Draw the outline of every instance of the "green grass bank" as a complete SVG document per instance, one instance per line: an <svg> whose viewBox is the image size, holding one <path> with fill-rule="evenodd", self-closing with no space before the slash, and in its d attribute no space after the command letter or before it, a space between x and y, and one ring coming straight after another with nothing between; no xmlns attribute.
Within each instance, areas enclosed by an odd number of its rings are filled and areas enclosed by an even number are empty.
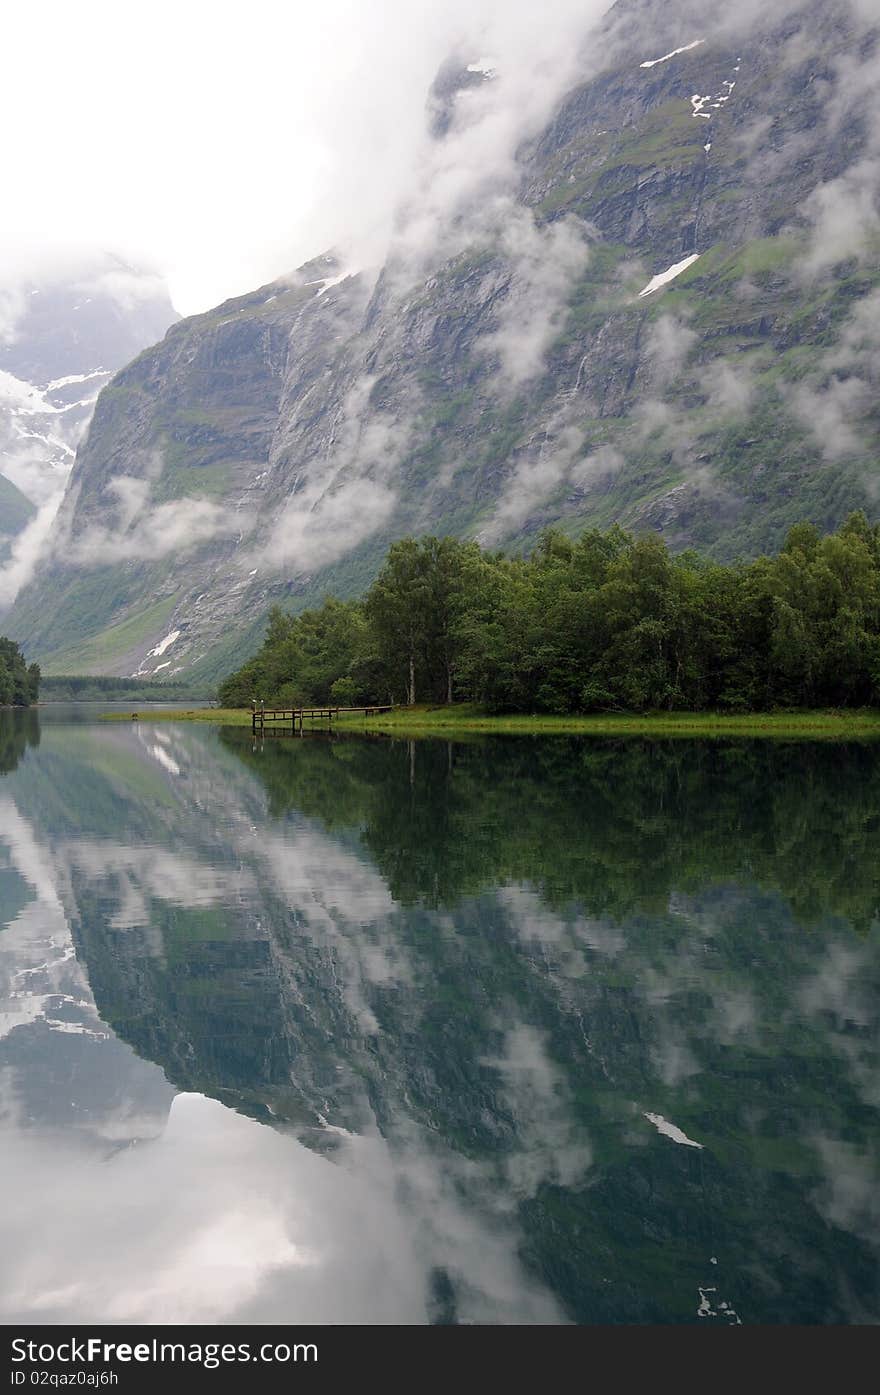
<svg viewBox="0 0 880 1395"><path fill-rule="evenodd" d="M651 714L598 714L583 716L513 715L494 716L471 704L446 707L421 705L367 718L353 713L334 718L333 728L352 732L367 730L407 736L453 735L475 732L543 735L574 734L611 736L772 737L791 739L839 739L880 737L880 709L792 711L750 714L729 714L674 712ZM221 708L143 710L139 713L139 720L162 721L189 721L251 727L250 710ZM131 713L114 713L103 716L103 721L132 721ZM326 727L326 722L306 720L305 727Z"/></svg>

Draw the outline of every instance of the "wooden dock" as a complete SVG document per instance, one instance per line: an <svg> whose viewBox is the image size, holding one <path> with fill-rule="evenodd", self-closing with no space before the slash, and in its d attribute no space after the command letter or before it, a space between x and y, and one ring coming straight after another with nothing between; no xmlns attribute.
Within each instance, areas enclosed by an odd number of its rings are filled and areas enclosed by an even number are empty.
<svg viewBox="0 0 880 1395"><path fill-rule="evenodd" d="M252 709L252 730L255 735L282 735L302 733L304 721L322 721L332 726L332 722L340 716L360 714L366 717L394 710L394 704L357 707L333 707L329 706L282 709L272 709L254 705Z"/></svg>

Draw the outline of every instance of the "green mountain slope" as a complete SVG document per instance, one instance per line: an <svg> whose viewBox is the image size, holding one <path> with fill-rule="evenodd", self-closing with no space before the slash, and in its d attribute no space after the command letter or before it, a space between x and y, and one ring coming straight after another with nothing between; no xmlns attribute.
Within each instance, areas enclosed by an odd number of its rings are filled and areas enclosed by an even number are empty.
<svg viewBox="0 0 880 1395"><path fill-rule="evenodd" d="M4 476L0 474L0 565L8 556L11 543L17 535L33 517L36 511L34 505Z"/></svg>
<svg viewBox="0 0 880 1395"><path fill-rule="evenodd" d="M662 531L679 548L696 544L725 559L774 547L796 518L832 528L854 507L877 516L878 434L874 367L880 287L880 226L876 220L877 35L849 4L774 7L739 24L708 20L688 4L640 3L617 4L583 60L584 81L560 97L543 127L520 142L513 176L502 187L487 164L466 197L436 212L444 171L467 153L504 94L503 77L442 79L443 120L434 107L431 177L379 275L354 274L333 257L318 259L290 277L176 326L105 388L73 472L54 561L19 598L10 632L27 637L47 670L219 677L255 646L271 603L300 607L328 593L355 594L370 581L389 540L408 532L446 532L524 548L551 521L574 530L586 523ZM415 249L411 231L428 212L434 220Z"/></svg>

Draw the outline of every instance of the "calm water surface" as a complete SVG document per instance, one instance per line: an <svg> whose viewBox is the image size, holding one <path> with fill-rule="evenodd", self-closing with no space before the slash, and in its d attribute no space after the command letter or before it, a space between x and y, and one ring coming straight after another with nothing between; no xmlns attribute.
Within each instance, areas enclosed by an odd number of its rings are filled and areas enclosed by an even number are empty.
<svg viewBox="0 0 880 1395"><path fill-rule="evenodd" d="M3 1321L851 1323L879 1320L880 746L498 738L457 744L312 737L253 745L249 732L155 723L100 724L94 708L0 716L0 1313Z"/></svg>

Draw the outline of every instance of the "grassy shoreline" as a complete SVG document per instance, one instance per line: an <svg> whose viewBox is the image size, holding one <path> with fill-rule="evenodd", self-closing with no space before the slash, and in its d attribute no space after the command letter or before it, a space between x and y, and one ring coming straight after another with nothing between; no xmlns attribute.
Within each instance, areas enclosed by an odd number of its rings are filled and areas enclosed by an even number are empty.
<svg viewBox="0 0 880 1395"><path fill-rule="evenodd" d="M474 705L461 704L450 707L416 706L368 718L355 714L341 715L333 721L333 730L383 732L415 737L420 736L492 733L535 735L570 734L613 736L678 736L709 737L737 736L817 739L880 738L880 710L828 711L802 711L744 714L674 712L651 714L598 714L585 716L509 715L492 717ZM140 715L141 720L206 722L226 726L251 727L250 710L213 708L152 710L144 706ZM101 720L131 722L131 713L108 713ZM326 722L306 722L306 729L326 728Z"/></svg>

